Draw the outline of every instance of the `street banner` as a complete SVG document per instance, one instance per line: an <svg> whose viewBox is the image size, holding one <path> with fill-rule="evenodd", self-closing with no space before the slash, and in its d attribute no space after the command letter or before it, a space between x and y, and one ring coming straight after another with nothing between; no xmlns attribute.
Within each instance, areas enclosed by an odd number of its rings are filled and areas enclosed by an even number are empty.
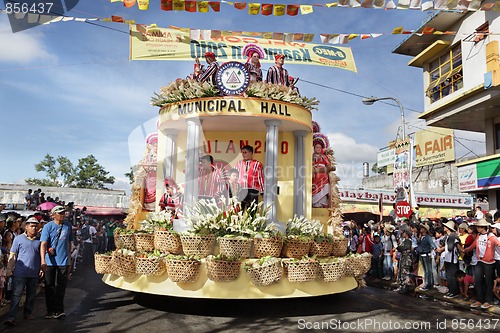
<svg viewBox="0 0 500 333"><path fill-rule="evenodd" d="M454 161L455 157L453 129L430 127L428 129L416 132L415 135L416 163L416 167L441 163L443 162Z"/></svg>
<svg viewBox="0 0 500 333"><path fill-rule="evenodd" d="M395 147L395 157L393 177L393 185L395 189L403 187L408 187L410 182L409 168L410 156L410 149L411 149L409 140L405 140L396 142Z"/></svg>
<svg viewBox="0 0 500 333"><path fill-rule="evenodd" d="M243 47L249 43L255 43L262 47L266 53L264 59L260 59L261 62L274 63L274 54L285 54L287 64L314 65L332 67L357 72L351 49L347 47L339 47L327 45L302 43L303 42L285 42L280 40L264 39L241 36L227 36L223 34L215 36L208 40L196 39L191 38L189 31L165 28L156 28L144 31L143 26L130 25L130 60L170 60L193 61L197 58L203 59L205 52L214 52L219 63L231 61L246 61L247 57L241 54Z"/></svg>

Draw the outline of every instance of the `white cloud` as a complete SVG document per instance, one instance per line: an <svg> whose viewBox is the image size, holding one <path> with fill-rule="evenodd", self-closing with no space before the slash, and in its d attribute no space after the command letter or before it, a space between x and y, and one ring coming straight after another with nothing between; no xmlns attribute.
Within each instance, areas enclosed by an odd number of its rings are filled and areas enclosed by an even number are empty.
<svg viewBox="0 0 500 333"><path fill-rule="evenodd" d="M330 141L330 144L334 150L335 158L338 163L362 163L366 161L370 162L376 160L379 147L366 143L359 143L353 138L346 135L342 133L329 133L327 135Z"/></svg>
<svg viewBox="0 0 500 333"><path fill-rule="evenodd" d="M58 58L48 50L43 42L43 35L29 30L22 32L12 33L12 32L7 24L0 24L0 45L2 45L2 52L0 52L0 62L7 62L25 64L38 61L40 66L46 65L55 61ZM5 23L5 18L1 22Z"/></svg>

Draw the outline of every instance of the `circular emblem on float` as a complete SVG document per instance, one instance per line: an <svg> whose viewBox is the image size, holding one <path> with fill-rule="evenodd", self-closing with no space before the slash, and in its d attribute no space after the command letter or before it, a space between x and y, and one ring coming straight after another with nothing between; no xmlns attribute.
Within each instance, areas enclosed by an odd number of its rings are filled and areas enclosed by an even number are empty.
<svg viewBox="0 0 500 333"><path fill-rule="evenodd" d="M216 75L216 79L217 85L219 89L223 94L228 95L238 95L242 93L248 87L250 80L249 72L246 67L242 63L234 61L224 63L220 66Z"/></svg>

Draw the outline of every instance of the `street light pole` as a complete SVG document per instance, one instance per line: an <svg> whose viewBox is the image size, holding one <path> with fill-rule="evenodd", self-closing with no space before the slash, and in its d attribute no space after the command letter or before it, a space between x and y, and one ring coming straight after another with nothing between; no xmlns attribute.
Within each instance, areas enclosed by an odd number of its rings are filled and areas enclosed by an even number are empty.
<svg viewBox="0 0 500 333"><path fill-rule="evenodd" d="M401 116L401 120L402 132L403 140L405 140L406 136L405 125L405 121L404 110L402 105L398 99L391 97L375 98L377 97L372 97L368 98L365 98L362 100L363 104L367 105L371 105L376 102L382 100L391 100L395 101L398 105L400 109Z"/></svg>

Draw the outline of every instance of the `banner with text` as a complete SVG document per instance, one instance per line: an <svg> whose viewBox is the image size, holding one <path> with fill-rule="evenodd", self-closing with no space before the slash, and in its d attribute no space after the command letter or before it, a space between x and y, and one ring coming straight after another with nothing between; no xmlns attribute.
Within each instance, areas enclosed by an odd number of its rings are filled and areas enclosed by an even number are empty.
<svg viewBox="0 0 500 333"><path fill-rule="evenodd" d="M441 163L455 160L453 129L431 127L428 129L416 132L415 137L416 167Z"/></svg>
<svg viewBox="0 0 500 333"><path fill-rule="evenodd" d="M284 54L286 58L286 63L291 64L316 65L332 67L357 72L351 49L347 47L337 47L318 44L310 44L298 42L287 42L275 40L240 36L221 36L207 40L197 40L190 38L189 32L180 30L163 28L156 28L152 30L138 31L136 26L130 24L130 60L189 60L194 61L197 57L202 59L205 52L215 52L218 62L237 61L246 61L246 57L242 55L242 48L249 43L256 43L264 49L265 55L261 62L274 63L274 54Z"/></svg>

